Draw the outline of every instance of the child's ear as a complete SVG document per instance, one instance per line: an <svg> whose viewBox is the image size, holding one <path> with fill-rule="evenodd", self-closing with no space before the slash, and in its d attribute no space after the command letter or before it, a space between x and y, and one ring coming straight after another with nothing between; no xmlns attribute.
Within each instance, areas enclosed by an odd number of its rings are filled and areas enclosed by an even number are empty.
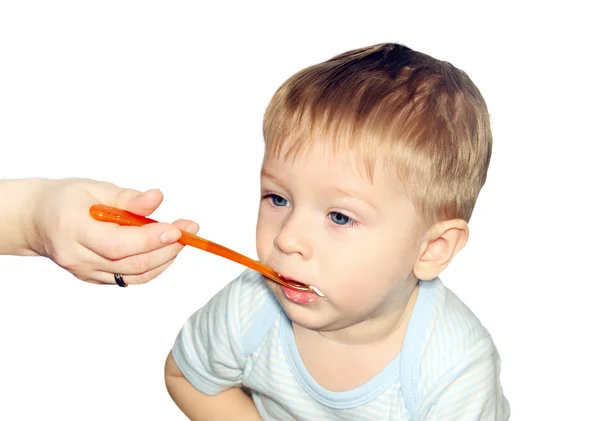
<svg viewBox="0 0 600 421"><path fill-rule="evenodd" d="M418 259L413 269L415 276L421 280L433 280L442 272L458 252L464 247L467 242L469 233L466 221L458 219L439 222L432 226L427 232L423 241L420 246Z"/></svg>

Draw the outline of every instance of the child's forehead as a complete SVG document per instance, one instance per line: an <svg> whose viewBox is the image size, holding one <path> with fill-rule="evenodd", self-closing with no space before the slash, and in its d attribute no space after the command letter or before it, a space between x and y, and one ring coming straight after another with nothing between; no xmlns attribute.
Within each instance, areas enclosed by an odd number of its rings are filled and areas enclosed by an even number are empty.
<svg viewBox="0 0 600 421"><path fill-rule="evenodd" d="M298 150L293 152L286 151L282 151L278 153L266 153L263 162L263 170L270 172L290 172L308 170L317 171L324 174L339 175L350 177L359 177L372 184L375 180L371 173L376 169L369 165L368 160L353 151L320 146L312 146L302 150Z"/></svg>
<svg viewBox="0 0 600 421"><path fill-rule="evenodd" d="M293 154L278 153L280 154L266 153L264 157L261 173L262 176L274 179L292 179L302 182L296 178L301 176L308 182L309 178L324 185L343 190L350 185L355 189L363 189L382 188L405 194L397 175L385 168L381 160L371 160L352 150L346 149L314 146Z"/></svg>

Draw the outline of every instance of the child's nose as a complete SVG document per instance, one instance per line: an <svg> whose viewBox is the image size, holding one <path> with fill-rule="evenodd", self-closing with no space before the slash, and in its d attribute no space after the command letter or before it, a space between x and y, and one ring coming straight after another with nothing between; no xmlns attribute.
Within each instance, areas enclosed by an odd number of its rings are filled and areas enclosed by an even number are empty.
<svg viewBox="0 0 600 421"><path fill-rule="evenodd" d="M309 236L310 229L306 220L305 220L299 215L292 212L284 222L278 235L275 237L274 242L275 247L285 254L299 254L305 259L310 258L312 252L312 248L310 243Z"/></svg>

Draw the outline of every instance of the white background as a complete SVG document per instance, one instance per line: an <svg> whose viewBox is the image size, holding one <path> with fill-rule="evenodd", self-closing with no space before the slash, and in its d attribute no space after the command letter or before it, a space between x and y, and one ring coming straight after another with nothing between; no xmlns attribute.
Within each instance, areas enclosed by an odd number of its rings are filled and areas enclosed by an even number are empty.
<svg viewBox="0 0 600 421"><path fill-rule="evenodd" d="M491 112L495 144L489 175L472 219L470 243L443 275L444 282L460 296L490 330L503 360L502 382L516 420L596 419L599 387L598 304L598 235L598 97L597 22L592 11L572 0L558 5L498 2L493 6L463 3L310 1L294 2L236 2L154 1L1 1L0 6L0 177L9 178L34 176L95 178L138 189L161 187L166 199L154 216L167 222L183 216L199 222L203 236L255 257L254 226L258 201L258 174L262 152L261 121L265 107L277 87L295 71L350 49L386 41L400 42L465 69L483 93ZM163 386L163 362L184 320L243 269L239 265L194 249L185 249L167 272L146 286L123 289L85 284L44 258L0 257L0 420L60 419L65 420L184 420Z"/></svg>

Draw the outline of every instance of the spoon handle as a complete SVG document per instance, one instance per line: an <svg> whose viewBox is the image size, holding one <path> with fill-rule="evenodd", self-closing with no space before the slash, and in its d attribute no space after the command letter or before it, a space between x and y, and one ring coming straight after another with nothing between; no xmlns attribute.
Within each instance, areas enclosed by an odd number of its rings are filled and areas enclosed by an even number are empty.
<svg viewBox="0 0 600 421"><path fill-rule="evenodd" d="M182 235L178 242L224 257L261 273L276 282L294 289L305 291L310 289L305 286L299 284L291 283L280 278L279 276L273 269L228 248L190 233L182 231ZM127 211L104 205L97 204L90 207L90 215L95 219L99 221L116 223L120 225L139 226L157 222L157 221Z"/></svg>

